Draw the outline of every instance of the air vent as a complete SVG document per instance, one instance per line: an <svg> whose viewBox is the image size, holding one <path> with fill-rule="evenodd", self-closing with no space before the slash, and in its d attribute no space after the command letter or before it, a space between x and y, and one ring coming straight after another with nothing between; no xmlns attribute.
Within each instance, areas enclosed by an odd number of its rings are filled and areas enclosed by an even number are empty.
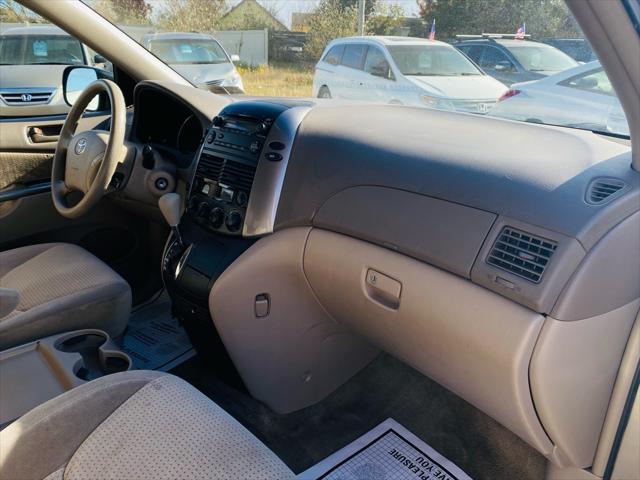
<svg viewBox="0 0 640 480"><path fill-rule="evenodd" d="M487 259L487 263L538 284L541 279L547 265L557 246L556 242L538 237L509 227L504 227L494 244Z"/></svg>
<svg viewBox="0 0 640 480"><path fill-rule="evenodd" d="M200 158L197 169L197 175L213 180L234 190L242 190L246 192L250 192L256 167L248 164L203 153Z"/></svg>
<svg viewBox="0 0 640 480"><path fill-rule="evenodd" d="M624 188L627 185L621 180L613 178L600 178L593 181L589 186L586 197L587 202L595 205L602 204L615 194Z"/></svg>

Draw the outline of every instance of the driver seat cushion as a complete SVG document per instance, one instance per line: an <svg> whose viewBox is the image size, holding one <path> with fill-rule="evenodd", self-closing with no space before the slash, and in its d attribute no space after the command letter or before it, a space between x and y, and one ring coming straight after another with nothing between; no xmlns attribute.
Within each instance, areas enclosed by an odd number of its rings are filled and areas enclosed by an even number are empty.
<svg viewBox="0 0 640 480"><path fill-rule="evenodd" d="M0 287L17 291L20 296L20 302L14 311L0 319L0 350L58 333L85 328L95 328L103 330L113 337L123 332L128 321L131 309L131 290L127 282L103 262L82 248L75 245L62 243L47 243L19 248L0 253Z"/></svg>

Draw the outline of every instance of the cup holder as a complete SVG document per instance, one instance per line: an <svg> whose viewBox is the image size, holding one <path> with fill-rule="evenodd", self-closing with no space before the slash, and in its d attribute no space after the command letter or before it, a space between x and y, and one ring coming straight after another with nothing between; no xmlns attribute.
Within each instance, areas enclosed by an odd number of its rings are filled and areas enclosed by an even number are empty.
<svg viewBox="0 0 640 480"><path fill-rule="evenodd" d="M115 350L111 350L108 345L103 348L110 340L108 335L104 332L91 330L93 331L81 332L74 335L60 339L54 346L58 350L67 353L76 353L80 355L81 359L77 361L73 369L75 376L84 381L89 381L110 374L129 370L131 366L131 361L129 357L122 352Z"/></svg>

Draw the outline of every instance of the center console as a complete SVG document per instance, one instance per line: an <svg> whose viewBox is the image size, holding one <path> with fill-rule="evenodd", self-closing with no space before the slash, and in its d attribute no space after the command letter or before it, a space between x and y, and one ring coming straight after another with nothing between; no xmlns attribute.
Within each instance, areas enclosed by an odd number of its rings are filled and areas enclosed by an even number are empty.
<svg viewBox="0 0 640 480"><path fill-rule="evenodd" d="M163 278L174 307L174 312L183 322L196 349L206 356L216 356L215 365L229 363L227 358L222 358L217 354L224 350L209 313L208 297L213 284L229 265L241 255L258 237L272 232L278 202L290 151L299 125L310 106L302 102L241 101L226 106L213 120L206 132L194 163L185 210L179 225L182 243L173 234L168 241L163 258Z"/></svg>

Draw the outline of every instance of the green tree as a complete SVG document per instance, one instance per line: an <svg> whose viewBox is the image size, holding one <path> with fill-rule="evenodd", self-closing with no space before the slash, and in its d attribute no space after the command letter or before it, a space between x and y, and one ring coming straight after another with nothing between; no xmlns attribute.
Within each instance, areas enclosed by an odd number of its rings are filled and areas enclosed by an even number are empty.
<svg viewBox="0 0 640 480"><path fill-rule="evenodd" d="M503 33L515 33L518 27L525 21L527 33L535 37L554 37L577 36L579 32L578 28L563 0L417 0L420 10L420 16L430 24L432 20L436 19L437 34L438 38L451 38L458 34Z"/></svg>
<svg viewBox="0 0 640 480"><path fill-rule="evenodd" d="M121 24L145 24L150 23L150 17L153 7L144 0L100 0L94 7L96 11L109 20L114 23Z"/></svg>
<svg viewBox="0 0 640 480"><path fill-rule="evenodd" d="M346 0L321 0L320 4L313 13L310 22L308 35L308 39L305 46L305 52L308 60L313 61L318 61L327 44L333 39L342 37L355 35L357 31L357 11L355 6L346 6L342 3Z"/></svg>
<svg viewBox="0 0 640 480"><path fill-rule="evenodd" d="M404 22L405 13L403 7L397 4L391 5L379 4L377 6L373 13L366 21L366 33L372 35L392 35L397 33L398 28L402 26Z"/></svg>
<svg viewBox="0 0 640 480"><path fill-rule="evenodd" d="M201 32L210 32L218 29L221 17L227 12L229 8L226 0L165 0L165 7L159 19L159 25L162 30L188 32L192 31Z"/></svg>
<svg viewBox="0 0 640 480"><path fill-rule="evenodd" d="M373 15L375 15L377 9L380 8L380 4L379 0L365 0L365 20L369 19ZM339 2L343 8L351 8L355 9L357 15L358 0L339 0Z"/></svg>

